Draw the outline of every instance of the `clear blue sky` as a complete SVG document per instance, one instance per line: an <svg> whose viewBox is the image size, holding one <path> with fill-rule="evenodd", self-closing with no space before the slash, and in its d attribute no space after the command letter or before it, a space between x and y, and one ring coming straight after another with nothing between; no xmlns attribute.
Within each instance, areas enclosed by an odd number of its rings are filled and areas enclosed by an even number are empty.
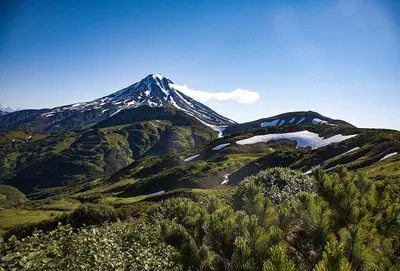
<svg viewBox="0 0 400 271"><path fill-rule="evenodd" d="M116 91L141 79L151 73L161 73L176 83L193 89L211 92L229 92L239 88L259 93L261 98L252 104L210 100L205 103L218 112L239 122L248 121L294 110L313 110L330 117L343 119L361 127L380 127L400 129L400 1L396 0L284 1L219 0L183 1L73 1L44 1L0 0L0 103L14 107L31 108L53 107L93 99Z"/></svg>

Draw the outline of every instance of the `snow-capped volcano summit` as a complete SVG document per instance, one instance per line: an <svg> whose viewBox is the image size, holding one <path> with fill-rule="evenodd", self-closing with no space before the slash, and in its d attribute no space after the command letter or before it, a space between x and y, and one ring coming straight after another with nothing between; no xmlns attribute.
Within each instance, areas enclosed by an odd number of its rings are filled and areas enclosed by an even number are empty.
<svg viewBox="0 0 400 271"><path fill-rule="evenodd" d="M187 96L175 88L173 82L159 74L151 74L142 80L128 87L103 98L97 99L105 103L110 103L118 106L118 110L122 110L126 108L137 107L143 105L147 105L151 107L172 106L189 114L207 120L220 124L233 124L235 122L218 114L206 106Z"/></svg>
<svg viewBox="0 0 400 271"><path fill-rule="evenodd" d="M126 109L138 108L142 106L157 107L167 107L174 108L196 118L204 125L209 126L235 124L235 122L217 113L203 104L189 97L177 89L172 81L164 77L160 74L151 74L143 79L123 89L106 96L99 98L89 102L83 102L70 105L62 106L51 109L29 110L22 110L17 115L11 114L7 114L7 119L2 120L3 124L0 124L0 129L24 129L27 127L36 131L57 131L80 128L95 124L99 122L114 116Z"/></svg>
<svg viewBox="0 0 400 271"><path fill-rule="evenodd" d="M159 74L150 74L150 75L128 87L109 95L87 103L78 103L61 109L64 110L77 110L102 109L102 113L108 112L112 116L127 108L133 108L145 105L152 107L174 107L185 112L190 115L219 124L234 124L235 122L227 118L220 115L208 107L187 96L175 88L173 82ZM56 112L50 112L51 115Z"/></svg>

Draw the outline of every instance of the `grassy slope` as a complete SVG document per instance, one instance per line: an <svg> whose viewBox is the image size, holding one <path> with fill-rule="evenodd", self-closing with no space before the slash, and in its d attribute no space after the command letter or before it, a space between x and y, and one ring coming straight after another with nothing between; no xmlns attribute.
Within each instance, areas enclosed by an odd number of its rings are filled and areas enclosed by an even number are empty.
<svg viewBox="0 0 400 271"><path fill-rule="evenodd" d="M385 130L368 130L353 128L327 127L316 126L294 127L277 127L241 133L218 139L194 149L161 157L149 158L139 161L123 169L106 181L106 183L116 183L126 179L136 180L130 184L113 190L115 192L121 191L121 196L134 196L164 190L168 190L181 187L204 187L208 188L218 186L224 179L224 174L230 174L230 181L235 183L247 176L255 173L262 169L274 166L287 166L305 171L321 163L323 168L327 169L338 164L345 164L348 168L353 170L362 169L374 164L386 154L400 150L400 132ZM294 143L283 141L242 146L234 144L239 139L246 138L254 134L260 134L276 132L286 132L305 129L319 133L326 137L339 133L348 134L358 133L357 137L335 144L314 150L308 149L296 149ZM219 151L213 151L212 148L223 143L231 143L231 145ZM197 154L201 156L186 164L183 159ZM348 154L340 155L356 147L361 148ZM395 170L391 175L397 175Z"/></svg>
<svg viewBox="0 0 400 271"><path fill-rule="evenodd" d="M130 164L135 160L148 155L161 155L166 153L188 149L196 146L216 137L216 132L199 124L188 126L177 126L169 120L149 120L135 123L97 129L87 129L78 131L49 134L40 134L23 131L12 131L2 132L0 136L0 182L15 186L26 192L32 192L35 187L44 188L67 185L109 175ZM184 116L179 116L177 123L184 125ZM192 120L188 117L187 123L190 124Z"/></svg>
<svg viewBox="0 0 400 271"><path fill-rule="evenodd" d="M399 174L400 155L394 156L381 162L376 162L386 154L396 151L400 151L400 133L396 131L382 130L369 130L339 127L305 126L286 126L265 128L231 135L211 141L203 145L178 152L174 152L161 156L146 156L138 160L106 178L98 178L94 180L70 186L44 190L31 195L32 198L48 198L40 201L35 200L17 208L14 216L7 210L1 219L7 227L26 221L24 217L31 214L36 214L35 220L45 219L51 216L67 212L84 202L101 202L120 207L133 205L142 208L152 201L182 194L189 195L203 193L229 193L231 186L220 186L225 174L230 174L231 184L254 172L264 168L281 165L307 170L311 165L315 165L358 146L359 150L327 161L323 168L337 164L344 164L351 169L362 171L372 178L381 179L385 177L398 178ZM293 142L283 141L242 146L234 144L237 140L260 134L296 131L305 129L318 133L327 137L338 133L347 134L359 133L358 137L336 144L315 150L305 149L296 149ZM136 130L130 124L116 127L102 128L100 133L105 133L106 140L113 142L118 142L123 131ZM158 124L144 123L144 128L152 131L153 124L167 128L168 124L163 122ZM223 143L231 143L231 145L219 151L213 151L212 148ZM185 164L184 159L195 154L201 155L194 160ZM167 190L166 194L158 196L147 195L161 190ZM62 209L62 205L69 206L64 202L72 202L74 207Z"/></svg>

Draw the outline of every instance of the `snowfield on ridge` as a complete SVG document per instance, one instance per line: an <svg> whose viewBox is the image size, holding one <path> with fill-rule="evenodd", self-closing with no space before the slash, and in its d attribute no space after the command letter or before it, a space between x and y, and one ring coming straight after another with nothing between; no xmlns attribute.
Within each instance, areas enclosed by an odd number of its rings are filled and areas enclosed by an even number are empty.
<svg viewBox="0 0 400 271"><path fill-rule="evenodd" d="M318 134L304 130L306 131L292 132L293 133L274 134L260 135L237 141L236 144L240 145L244 145L260 143L262 142L266 143L270 141L285 140L296 141L298 147L310 147L313 149L315 149L326 146L332 143L340 142L353 137L357 136L357 134L351 135L342 135L340 134L327 138L320 137Z"/></svg>

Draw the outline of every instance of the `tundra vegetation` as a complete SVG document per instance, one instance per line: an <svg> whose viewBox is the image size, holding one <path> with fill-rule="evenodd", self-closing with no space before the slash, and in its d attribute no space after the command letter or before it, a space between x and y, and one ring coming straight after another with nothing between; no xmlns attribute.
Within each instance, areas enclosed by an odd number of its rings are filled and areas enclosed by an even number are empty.
<svg viewBox="0 0 400 271"><path fill-rule="evenodd" d="M4 234L0 249L1 268L8 270L230 270L269 270L400 270L400 209L398 202L397 188L394 183L384 179L372 181L361 173L351 172L339 165L333 172L326 172L322 169L315 169L309 177L298 171L287 168L270 168L246 178L237 185L218 189L183 189L175 193L153 196L142 202L110 206L103 203L86 203L39 222L20 225L10 229ZM21 196L19 200L27 200Z"/></svg>

